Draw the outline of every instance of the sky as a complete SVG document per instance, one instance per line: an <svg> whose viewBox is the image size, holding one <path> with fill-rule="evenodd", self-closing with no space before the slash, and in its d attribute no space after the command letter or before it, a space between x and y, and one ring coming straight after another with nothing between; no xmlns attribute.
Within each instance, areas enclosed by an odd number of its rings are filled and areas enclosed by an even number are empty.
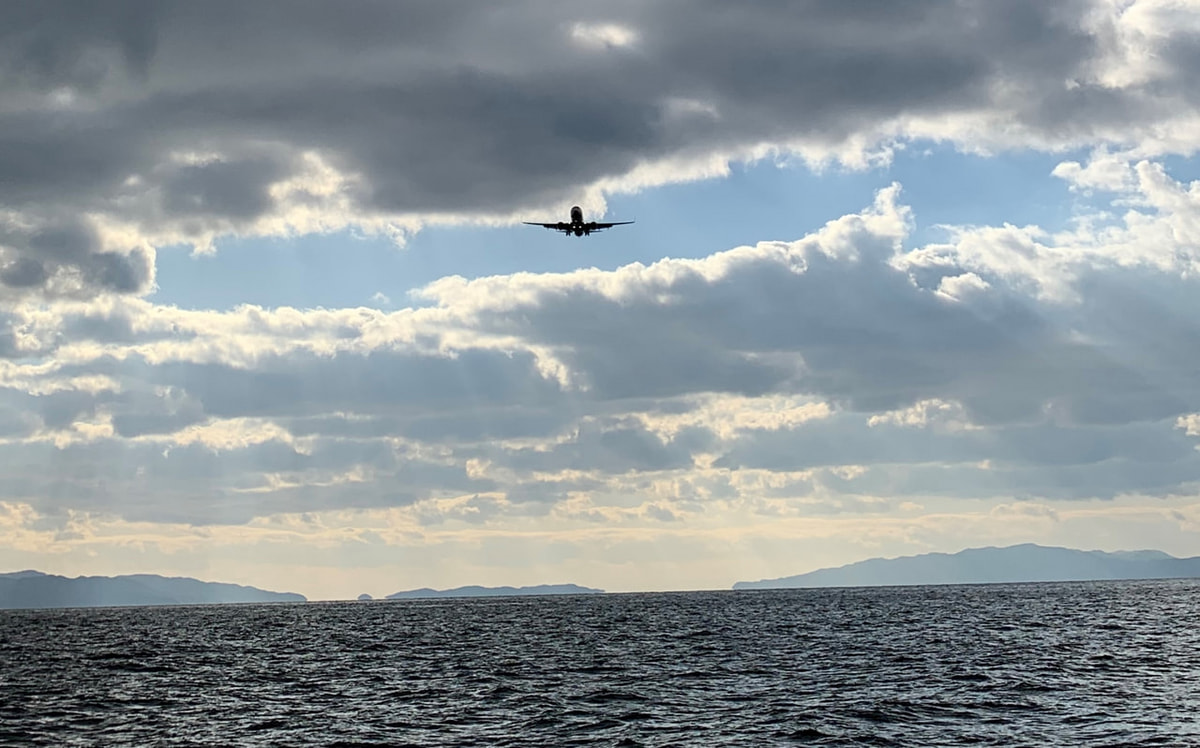
<svg viewBox="0 0 1200 748"><path fill-rule="evenodd" d="M1192 0L828 1L738 4L708 0L464 3L404 2L48 0L0 4L0 564L74 576L156 572L340 599L424 587L574 583L615 591L713 589L872 558L1020 543L1200 555L1200 24L1200 3ZM572 204L596 220L637 220L582 239L520 224L564 220Z"/></svg>

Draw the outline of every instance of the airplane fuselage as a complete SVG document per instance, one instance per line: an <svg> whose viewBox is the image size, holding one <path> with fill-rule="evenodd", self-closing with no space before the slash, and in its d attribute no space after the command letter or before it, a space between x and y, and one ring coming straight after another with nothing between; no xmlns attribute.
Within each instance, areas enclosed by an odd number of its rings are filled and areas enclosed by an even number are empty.
<svg viewBox="0 0 1200 748"><path fill-rule="evenodd" d="M633 223L633 221L609 222L584 221L583 211L580 206L573 206L570 210L570 221L549 223L535 222L522 222L528 225L534 225L560 232L568 236L580 237L615 226Z"/></svg>

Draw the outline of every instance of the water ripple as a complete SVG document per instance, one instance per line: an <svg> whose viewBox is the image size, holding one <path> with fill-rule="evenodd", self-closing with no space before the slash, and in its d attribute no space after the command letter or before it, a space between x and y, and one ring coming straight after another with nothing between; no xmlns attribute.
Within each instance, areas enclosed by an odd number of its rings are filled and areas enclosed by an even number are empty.
<svg viewBox="0 0 1200 748"><path fill-rule="evenodd" d="M535 745L1094 746L1200 745L1200 632L1193 622L1200 605L1200 581L1180 581L610 595L601 596L0 612L0 745L118 745L531 746Z"/></svg>

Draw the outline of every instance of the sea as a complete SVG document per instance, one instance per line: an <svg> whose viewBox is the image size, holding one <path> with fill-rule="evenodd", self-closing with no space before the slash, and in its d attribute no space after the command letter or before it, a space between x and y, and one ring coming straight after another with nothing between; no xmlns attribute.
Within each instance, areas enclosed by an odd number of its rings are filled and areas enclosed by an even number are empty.
<svg viewBox="0 0 1200 748"><path fill-rule="evenodd" d="M1200 746L1200 580L624 594L439 600L0 611L0 746Z"/></svg>

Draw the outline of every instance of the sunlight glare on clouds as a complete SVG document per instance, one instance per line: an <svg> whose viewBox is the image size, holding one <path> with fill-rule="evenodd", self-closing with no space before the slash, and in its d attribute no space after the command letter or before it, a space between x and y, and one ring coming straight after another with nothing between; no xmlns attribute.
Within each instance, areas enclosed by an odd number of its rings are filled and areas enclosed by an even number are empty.
<svg viewBox="0 0 1200 748"><path fill-rule="evenodd" d="M842 216L798 241L737 248L699 260L661 260L651 266L440 281L423 291L437 306L384 314L369 310L239 309L193 312L133 300L97 309L77 303L41 320L50 332L74 329L110 334L97 320L125 320L102 347L76 346L75 368L103 362L107 386L79 388L68 419L46 410L59 426L11 443L28 449L53 437L57 449L133 449L141 443L163 454L151 480L110 475L130 504L108 510L153 518L153 492L190 494L188 476L206 462L221 466L204 491L230 508L206 510L211 517L278 516L299 501L317 513L392 504L425 527L470 525L495 531L567 531L572 523L608 523L617 534L666 522L715 527L738 523L750 534L765 518L865 513L889 517L890 499L864 497L881 473L937 455L888 445L900 431L933 427L930 440L975 433L1009 456L1002 469L1026 473L1034 491L1058 469L1022 455L1020 430L975 422L980 413L1002 417L1005 399L1018 398L1016 414L1038 412L1043 402L1108 396L1039 374L1036 361L1065 344L1046 337L1031 353L1005 352L1010 369L1002 392L980 386L998 373L988 360L977 361L980 314L993 315L992 325L1031 324L994 306L1006 297L1048 316L1069 309L1013 284L1002 233L974 233L937 251L948 274L915 284L930 249L897 250L914 218L889 186L861 213ZM989 450L934 441L921 449L945 449L942 492L986 462ZM40 383L64 376L60 366L8 363L10 382L48 397L65 390ZM845 330L873 330L887 318L908 349L883 336L866 349L844 343ZM55 477L27 474L19 482L35 491L52 489ZM787 467L788 453L813 461L807 471ZM1091 363L1088 375L1100 385L1113 372ZM381 323L407 333L367 337ZM330 386L329 377L353 377L350 390ZM935 354L940 365L925 373L918 362ZM899 494L929 505L917 488ZM478 383L461 390L452 384L465 376ZM443 399L447 384L464 400ZM406 489L393 497L386 486L398 482ZM533 360L556 360L560 373ZM676 356L692 362L686 369L671 364ZM586 321L587 337L569 334ZM455 341L446 356L438 338ZM1005 489L989 489L1002 503Z"/></svg>
<svg viewBox="0 0 1200 748"><path fill-rule="evenodd" d="M738 574L775 577L867 557L1011 542L1150 547L1200 555L1197 342L1200 217L1197 3L1160 0L761 4L629 3L505 7L504 18L447 4L230 3L220 14L186 2L91 15L50 0L25 13L0 5L0 27L14 31L0 62L0 453L0 563L70 572L176 571L288 586L303 567L317 596L351 595L363 573L383 592L428 585L539 583L554 577L611 589L729 586ZM558 220L575 204L593 220L638 219L598 235L564 238L517 221Z"/></svg>
<svg viewBox="0 0 1200 748"><path fill-rule="evenodd" d="M582 46L596 48L622 48L631 46L638 40L638 33L632 29L616 23L593 23L577 22L571 26L571 38Z"/></svg>

